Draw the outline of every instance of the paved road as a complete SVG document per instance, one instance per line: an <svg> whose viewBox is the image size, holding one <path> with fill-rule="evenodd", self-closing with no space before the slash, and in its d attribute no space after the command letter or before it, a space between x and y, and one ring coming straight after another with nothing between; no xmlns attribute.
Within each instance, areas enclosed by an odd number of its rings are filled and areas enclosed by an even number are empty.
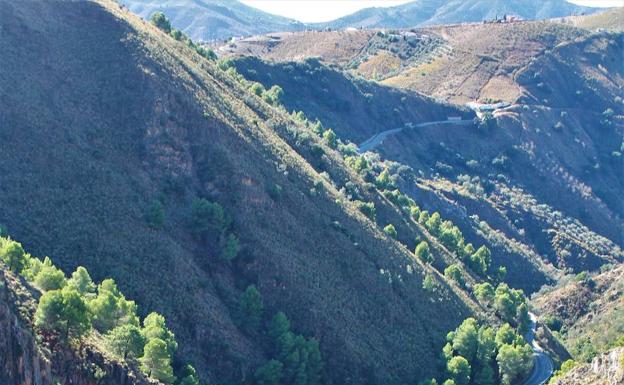
<svg viewBox="0 0 624 385"><path fill-rule="evenodd" d="M536 317L533 313L530 313L531 321L531 328L525 337L526 341L530 344L534 352L534 365L529 377L521 385L543 385L549 380L553 373L554 369L554 365L552 360L534 339L536 328L537 328Z"/></svg>
<svg viewBox="0 0 624 385"><path fill-rule="evenodd" d="M358 150L361 153L372 150L380 144L389 136L400 132L406 128L420 128L435 125L456 125L460 126L473 124L473 120L471 118L470 120L452 121L447 120L441 121L434 121L422 123L414 125L406 125L405 127L401 127L388 130L376 134L359 145Z"/></svg>

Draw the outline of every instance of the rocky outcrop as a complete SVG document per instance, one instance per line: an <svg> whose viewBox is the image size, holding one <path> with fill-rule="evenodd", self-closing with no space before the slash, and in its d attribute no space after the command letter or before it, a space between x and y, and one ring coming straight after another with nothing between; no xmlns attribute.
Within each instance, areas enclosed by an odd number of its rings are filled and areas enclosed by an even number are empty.
<svg viewBox="0 0 624 385"><path fill-rule="evenodd" d="M593 360L590 364L586 364L576 367L555 381L555 385L618 385L624 383L624 348L619 348L600 355Z"/></svg>
<svg viewBox="0 0 624 385"><path fill-rule="evenodd" d="M147 379L124 364L108 357L94 346L87 342L77 351L57 346L53 349L43 343L33 330L31 320L37 303L33 297L37 292L31 290L12 275L6 272L0 262L0 385L55 385L59 383L77 385L158 385L158 382Z"/></svg>

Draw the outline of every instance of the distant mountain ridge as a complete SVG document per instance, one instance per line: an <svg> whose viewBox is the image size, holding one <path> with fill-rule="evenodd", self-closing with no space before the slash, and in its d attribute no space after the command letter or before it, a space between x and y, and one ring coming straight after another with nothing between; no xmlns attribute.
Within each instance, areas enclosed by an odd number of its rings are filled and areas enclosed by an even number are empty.
<svg viewBox="0 0 624 385"><path fill-rule="evenodd" d="M305 29L304 24L295 20L267 13L253 7L248 6L236 0L119 0L122 4L126 5L132 12L144 18L149 18L151 14L158 11L163 12L171 21L174 27L181 30L195 40L203 41L220 40L235 36L245 36L268 33L278 31L293 31Z"/></svg>
<svg viewBox="0 0 624 385"><path fill-rule="evenodd" d="M552 18L581 14L593 13L602 9L578 6L563 0L416 0L399 6L383 8L367 8L339 19L325 23L314 24L318 27L342 28L351 27L378 28L401 28L442 24L450 24L468 22L478 22L497 18L502 18L505 14L518 16L526 20Z"/></svg>
<svg viewBox="0 0 624 385"><path fill-rule="evenodd" d="M244 36L257 35L275 32L300 31L306 29L361 27L368 28L399 28L468 22L478 22L508 15L515 15L525 19L541 19L589 13L593 13L602 9L578 6L563 0L416 0L399 6L383 8L366 8L352 14L329 22L321 23L305 24L295 20L265 12L235 0L119 0L133 12L145 18L158 11L165 13L175 28L180 29L193 39L203 41L222 40L234 36Z"/></svg>

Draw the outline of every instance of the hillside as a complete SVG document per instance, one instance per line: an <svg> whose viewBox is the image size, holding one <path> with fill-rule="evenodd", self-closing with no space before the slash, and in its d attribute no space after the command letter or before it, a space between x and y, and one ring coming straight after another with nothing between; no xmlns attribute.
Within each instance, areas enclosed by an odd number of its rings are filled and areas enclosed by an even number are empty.
<svg viewBox="0 0 624 385"><path fill-rule="evenodd" d="M132 12L146 19L156 12L163 12L171 21L173 26L187 34L194 40L204 41L223 40L232 37L255 35L279 31L301 30L305 28L303 24L294 20L270 14L244 4L235 0L119 0L122 4L126 5Z"/></svg>
<svg viewBox="0 0 624 385"><path fill-rule="evenodd" d="M550 385L583 385L587 384L598 385L615 385L624 382L624 349L619 348L603 354L596 358L590 363L577 366L573 368L564 375L560 377L555 381L548 384Z"/></svg>
<svg viewBox="0 0 624 385"><path fill-rule="evenodd" d="M485 242L493 251L494 264L508 267L507 281L530 292L538 289L544 283L558 279L562 271L597 270L602 264L622 261L622 207L618 192L622 187L620 147L622 131L621 106L614 104L624 81L616 64L623 51L617 35L592 35L582 30L541 22L517 24L460 27L462 32L445 26L466 43L476 44L488 32L499 46L481 45L497 55L497 63L493 64L519 92L512 100L518 104L496 113L491 125L452 127L436 125L420 129L407 129L388 137L375 149L383 160L398 162L396 177L401 190L430 212L437 211L460 226L468 241L478 244ZM437 114L433 105L422 110L411 107L412 101L422 99L422 95L360 80L324 66L322 60L311 59L295 63L272 60L288 54L289 47L294 47L296 38L291 34L272 47L266 55L269 63L245 57L243 45L237 46L236 66L246 77L264 84L279 84L285 91L284 105L291 111L302 111L308 116L320 120L334 129L341 139L361 143L379 132L414 123L443 120L450 116L471 116L451 106ZM490 84L488 97L503 98L512 88L482 72L472 84L463 81L462 98L478 89L475 84ZM448 68L461 73L470 62L459 56ZM451 89L436 81L431 81L432 90L442 93ZM312 33L298 34L305 41L312 41ZM332 36L345 36L346 32L332 32ZM466 54L478 56L473 50L466 48ZM509 41L500 36L516 37ZM570 62L569 57L582 58ZM516 69L508 74L507 67ZM594 124L602 121L600 129ZM611 114L609 108L618 109Z"/></svg>
<svg viewBox="0 0 624 385"><path fill-rule="evenodd" d="M596 353L602 352L610 348L624 333L622 306L624 302L624 268L620 266L616 268L606 268L604 272L595 276L579 276L559 285L552 289L541 292L533 299L533 303L542 315L543 319L556 329L560 329L562 339L578 361L587 361L592 359Z"/></svg>
<svg viewBox="0 0 624 385"><path fill-rule="evenodd" d="M317 340L324 360L324 383L360 384L366 378L383 383L403 383L440 374L435 353L444 346L446 333L470 315L480 315L480 307L449 279L440 274L454 257L435 247L436 269L417 260L412 252L415 239L425 237L424 231L378 190L346 166L339 153L320 141L304 123L247 91L247 82L225 69L108 0L92 2L0 2L0 23L3 27L0 62L0 152L4 155L0 167L0 222L7 233L35 255L48 255L66 274L83 264L97 281L110 276L128 296L136 300L141 318L153 310L165 315L180 343L178 354L196 367L202 380L212 383L249 382L253 372L273 356L264 328L278 311L285 312L295 332ZM251 284L261 293L263 308L258 328L246 328L240 314L241 298ZM376 221L367 219L343 191L348 188L376 207ZM412 99L413 108L436 108L442 113L450 108L420 97ZM397 241L380 229L392 223L398 232ZM219 222L204 222L207 211ZM435 290L422 287L425 276Z"/></svg>
<svg viewBox="0 0 624 385"><path fill-rule="evenodd" d="M564 0L515 0L511 1L487 0L433 0L417 0L399 6L380 8L366 8L355 13L327 23L318 24L323 27L340 28L352 27L377 28L404 28L419 27L428 25L455 24L471 22L479 22L501 18L505 15L512 15L527 20L532 20L583 14L595 12L599 9L574 5Z"/></svg>

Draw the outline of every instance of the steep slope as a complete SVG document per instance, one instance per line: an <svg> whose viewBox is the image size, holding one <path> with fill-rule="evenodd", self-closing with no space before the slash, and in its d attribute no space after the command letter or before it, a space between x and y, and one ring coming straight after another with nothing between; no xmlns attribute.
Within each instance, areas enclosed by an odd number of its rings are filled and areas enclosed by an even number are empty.
<svg viewBox="0 0 624 385"><path fill-rule="evenodd" d="M294 20L270 14L244 4L235 0L121 0L120 3L125 4L133 12L145 18L149 18L154 12L163 12L171 20L174 27L183 31L194 40L201 41L223 40L233 37L253 35L279 31L301 30L305 28L303 24Z"/></svg>
<svg viewBox="0 0 624 385"><path fill-rule="evenodd" d="M589 364L585 364L574 367L569 372L558 378L554 382L548 383L551 385L583 385L587 384L598 385L616 385L624 382L624 349L620 348L603 354L596 358Z"/></svg>
<svg viewBox="0 0 624 385"><path fill-rule="evenodd" d="M239 323L238 302L244 288L253 283L263 295L265 323L279 310L286 313L296 331L318 339L325 359L325 383L407 382L437 374L435 354L443 347L445 334L477 310L475 305L454 285L413 258L413 254L361 214L338 190L350 181L367 200L375 202L379 225L396 224L400 240L412 241L423 234L387 200L346 167L336 152L310 139L298 152L286 140L289 131L306 130L299 122L251 94L232 75L108 0L93 2L1 2L0 75L0 189L0 223L36 255L48 255L67 273L80 264L86 266L97 281L111 275L127 295L137 300L142 317L148 308L165 314L181 344L179 354L192 362L206 382L248 382L252 372L270 358L269 344L262 331L245 331ZM197 196L219 203L233 220L231 230L240 240L240 255L230 263L222 260L221 242L199 237L189 222ZM147 221L152 202L159 201L165 218L162 226ZM423 289L422 278L429 273L441 287L434 293ZM317 145L325 155L309 162Z"/></svg>
<svg viewBox="0 0 624 385"><path fill-rule="evenodd" d="M596 270L603 264L621 261L624 255L621 249L624 212L618 192L623 186L620 151L622 134L621 105L617 103L623 80L617 59L623 55L619 35L602 34L590 35L583 31L542 22L515 25L488 25L491 42L497 40L499 45L490 48L498 57L500 69L517 68L506 78L522 91L512 100L520 104L496 113L495 123L489 125L452 127L440 126L404 130L386 138L377 149L384 159L400 162L414 170L407 178L399 178L401 190L414 198L421 208L436 211L459 225L469 241L478 244L485 242L493 249L494 263L507 267L509 283L531 292L560 275L557 270ZM314 59L301 63L267 64L249 58L236 60L237 68L248 77L268 85L276 83L287 89L285 104L292 111L303 110L307 116L319 119L335 130L341 138L359 143L366 139L362 132L372 135L410 122L418 124L428 120L445 120L448 115L462 115L459 109L437 110L433 107L417 110L431 113L414 113L409 102L423 98L416 94L404 93L339 75L337 71L326 69ZM502 97L510 88L491 84L492 97ZM486 26L478 26L477 36L464 38L477 44L479 36L487 36ZM403 102L390 112L387 104L393 94ZM501 36L512 36L519 31L531 31L529 35L517 36L520 41L506 40ZM448 68L461 67L465 62L457 58L449 61ZM491 76L484 73L478 80L486 85ZM522 45L530 47L521 56L517 55ZM305 95L305 103L300 102L299 95ZM520 65L520 56L527 64Z"/></svg>
<svg viewBox="0 0 624 385"><path fill-rule="evenodd" d="M533 301L534 306L540 311L543 319L547 320L561 330L561 335L569 350L580 361L586 361L592 359L596 352L601 352L607 349L624 334L624 314L621 309L624 304L624 267L620 266L591 277L580 276L556 287L539 293Z"/></svg>
<svg viewBox="0 0 624 385"><path fill-rule="evenodd" d="M417 0L406 4L387 8L367 8L331 22L319 24L324 27L340 28L351 27L378 28L403 28L439 24L450 24L472 22L501 18L505 15L516 16L527 20L542 19L596 12L596 8L583 7L572 4L564 0L510 0L451 0Z"/></svg>

